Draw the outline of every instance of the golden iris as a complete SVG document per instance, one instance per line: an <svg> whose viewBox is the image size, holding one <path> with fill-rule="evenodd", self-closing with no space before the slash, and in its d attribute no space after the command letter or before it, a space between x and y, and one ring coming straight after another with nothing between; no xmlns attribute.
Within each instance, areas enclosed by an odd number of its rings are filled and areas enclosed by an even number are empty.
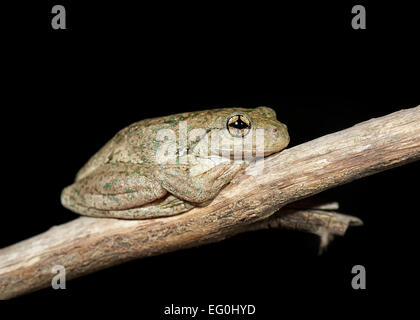
<svg viewBox="0 0 420 320"><path fill-rule="evenodd" d="M251 128L251 123L250 119L246 116L242 114L237 114L229 117L226 124L228 132L233 136L236 137L242 137L246 136L249 132Z"/></svg>

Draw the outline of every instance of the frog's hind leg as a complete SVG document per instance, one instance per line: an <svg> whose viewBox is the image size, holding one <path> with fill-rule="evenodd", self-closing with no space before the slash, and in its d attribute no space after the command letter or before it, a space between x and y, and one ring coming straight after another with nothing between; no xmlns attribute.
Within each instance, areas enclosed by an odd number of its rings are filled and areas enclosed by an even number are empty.
<svg viewBox="0 0 420 320"><path fill-rule="evenodd" d="M188 210L193 206L173 197L169 197L167 191L158 183L152 178L149 178L148 168L140 165L128 164L112 164L108 163L95 170L90 174L71 185L63 190L61 199L62 204L67 208L79 214L98 217L110 217L128 219L139 219L162 216L174 215Z"/></svg>
<svg viewBox="0 0 420 320"><path fill-rule="evenodd" d="M181 200L171 195L165 197L139 207L121 210L101 210L91 207L82 206L74 202L70 205L64 205L69 209L83 215L94 217L126 219L136 220L163 217L176 215L190 210L194 206L189 203Z"/></svg>

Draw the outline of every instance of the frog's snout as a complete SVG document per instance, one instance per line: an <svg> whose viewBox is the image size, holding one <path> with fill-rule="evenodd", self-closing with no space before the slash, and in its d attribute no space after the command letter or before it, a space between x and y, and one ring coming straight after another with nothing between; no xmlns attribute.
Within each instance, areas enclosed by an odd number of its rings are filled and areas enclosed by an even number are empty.
<svg viewBox="0 0 420 320"><path fill-rule="evenodd" d="M281 140L286 144L284 147L288 146L287 145L290 141L290 139L287 127L285 124L280 124L282 125L276 126L273 130L273 134L275 138L275 140Z"/></svg>
<svg viewBox="0 0 420 320"><path fill-rule="evenodd" d="M280 151L287 147L290 141L290 138L288 132L287 126L282 123L278 122L271 128L267 129L265 137L266 141L265 146L265 155L268 155L272 153Z"/></svg>

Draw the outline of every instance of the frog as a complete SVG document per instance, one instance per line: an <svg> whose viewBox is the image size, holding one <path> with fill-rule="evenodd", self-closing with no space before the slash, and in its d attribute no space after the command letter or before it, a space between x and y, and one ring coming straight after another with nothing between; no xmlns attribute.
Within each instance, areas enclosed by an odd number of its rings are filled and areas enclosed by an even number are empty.
<svg viewBox="0 0 420 320"><path fill-rule="evenodd" d="M208 205L217 195L241 170L245 170L258 155L258 148L262 149L262 158L285 149L290 141L287 126L278 120L274 109L264 106L254 108L220 108L182 113L141 120L122 129L97 152L87 162L77 173L74 183L64 188L61 194L61 202L64 207L80 215L101 218L131 219L136 220L174 216L188 211L194 208ZM234 153L234 146L242 146L239 152ZM258 131L263 140L254 139ZM242 156L246 153L251 156L245 159L238 159ZM247 138L248 144L243 143ZM208 141L218 142L212 144Z"/></svg>

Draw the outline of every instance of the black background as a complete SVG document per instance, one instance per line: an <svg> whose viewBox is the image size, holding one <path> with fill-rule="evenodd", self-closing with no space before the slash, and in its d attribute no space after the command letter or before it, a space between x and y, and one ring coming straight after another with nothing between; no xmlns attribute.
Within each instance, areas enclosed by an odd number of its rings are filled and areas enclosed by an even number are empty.
<svg viewBox="0 0 420 320"><path fill-rule="evenodd" d="M0 247L7 246L78 217L60 206L59 196L62 188L71 183L77 171L91 155L124 126L141 119L173 113L218 107L254 107L264 104L275 109L280 120L288 125L293 146L366 120L419 104L418 75L414 47L418 30L412 8L362 2L342 4L245 4L227 5L222 3L180 4L139 4L108 2L79 3L53 2L31 5L19 11L25 23L9 24L9 38L4 51L3 154L4 169ZM202 306L210 304L256 304L256 318L274 318L289 310L296 315L337 315L330 307L338 307L340 313L358 316L363 308L400 310L395 301L414 280L417 250L416 225L419 163L412 163L324 192L325 197L341 202L341 212L363 218L365 226L350 229L345 237L337 238L323 256L317 256L318 238L312 235L281 230L267 230L240 235L222 242L128 263L68 282L66 290L45 289L17 299L21 301L69 299L126 302L130 310L135 305L138 317L162 318L164 306L172 304ZM367 10L367 30L351 30L351 6L364 3ZM51 30L51 6L63 3L67 10L67 30ZM367 291L351 289L351 267L357 264L365 265L367 272Z"/></svg>

